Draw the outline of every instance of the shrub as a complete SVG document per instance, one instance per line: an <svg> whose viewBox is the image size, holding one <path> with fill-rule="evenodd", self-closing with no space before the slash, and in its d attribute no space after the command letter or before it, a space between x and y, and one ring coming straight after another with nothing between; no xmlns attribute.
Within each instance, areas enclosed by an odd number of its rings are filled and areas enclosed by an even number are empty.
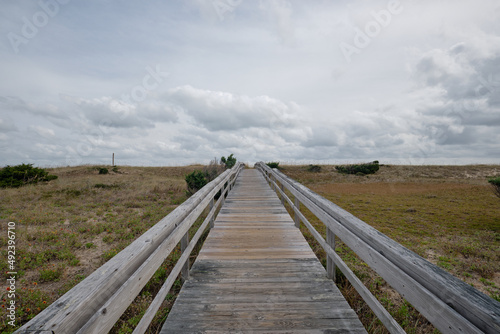
<svg viewBox="0 0 500 334"><path fill-rule="evenodd" d="M202 171L196 170L191 173L187 175L186 175L185 179L186 181L189 194L193 194L197 192L200 189L207 184L207 180L204 173Z"/></svg>
<svg viewBox="0 0 500 334"><path fill-rule="evenodd" d="M210 182L219 176L226 169L226 165L221 162L221 163L218 162L216 158L209 163L209 165L204 167L203 172L205 175L208 184L208 182Z"/></svg>
<svg viewBox="0 0 500 334"><path fill-rule="evenodd" d="M488 181L492 186L495 193L499 198L500 196L500 175L499 177L493 178L488 180Z"/></svg>
<svg viewBox="0 0 500 334"><path fill-rule="evenodd" d="M0 188L13 187L19 187L28 184L33 184L42 181L48 181L53 180L58 178L54 175L49 175L48 172L41 168L33 167L33 164L20 164L22 165L10 166L8 165L0 170Z"/></svg>
<svg viewBox="0 0 500 334"><path fill-rule="evenodd" d="M237 160L233 155L234 154L230 154L226 159L223 155L223 157L221 157L221 163L225 164L226 168L230 169L231 168L236 164Z"/></svg>
<svg viewBox="0 0 500 334"><path fill-rule="evenodd" d="M337 166L335 167L338 172L344 174L353 174L362 176L363 175L372 174L376 173L379 169L379 165L378 161L374 161L370 163L369 163L354 165L343 165Z"/></svg>
<svg viewBox="0 0 500 334"><path fill-rule="evenodd" d="M307 169L307 171L312 172L321 172L321 166L315 165L309 165Z"/></svg>
<svg viewBox="0 0 500 334"><path fill-rule="evenodd" d="M99 174L108 174L109 172L107 168L99 168L98 171L99 169Z"/></svg>
<svg viewBox="0 0 500 334"><path fill-rule="evenodd" d="M279 168L279 162L270 162L265 164L271 168Z"/></svg>

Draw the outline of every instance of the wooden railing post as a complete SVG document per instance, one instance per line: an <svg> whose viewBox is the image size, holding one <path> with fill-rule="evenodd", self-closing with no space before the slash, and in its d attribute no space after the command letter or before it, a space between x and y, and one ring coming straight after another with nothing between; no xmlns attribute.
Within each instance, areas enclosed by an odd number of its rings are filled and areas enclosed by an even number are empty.
<svg viewBox="0 0 500 334"><path fill-rule="evenodd" d="M279 196L281 197L281 201L282 205L285 205L285 200L283 195ZM282 191L284 192L284 187L282 183L280 183L280 186L279 186Z"/></svg>
<svg viewBox="0 0 500 334"><path fill-rule="evenodd" d="M330 256L327 256L327 277L331 279L335 282L336 282L336 276L335 271L336 269L335 264L333 260ZM328 226L326 230L327 232L327 236L326 241L329 246L335 251L335 235L331 229Z"/></svg>
<svg viewBox="0 0 500 334"><path fill-rule="evenodd" d="M189 256L185 264L182 268L181 273L182 280L185 281L189 279L189 267L190 265L189 260ZM188 232L182 237L181 242L181 256L189 245L189 232Z"/></svg>
<svg viewBox="0 0 500 334"><path fill-rule="evenodd" d="M215 216L214 214L210 220L209 227L210 225L210 229L214 228ZM211 211L213 209L214 205L215 201L214 203L214 198L212 198L209 204L209 211Z"/></svg>
<svg viewBox="0 0 500 334"><path fill-rule="evenodd" d="M296 211L295 213L294 211L294 217L295 227L299 228L300 226L300 218ZM294 204L295 206L297 211L300 211L300 202L298 198L296 196L294 200Z"/></svg>

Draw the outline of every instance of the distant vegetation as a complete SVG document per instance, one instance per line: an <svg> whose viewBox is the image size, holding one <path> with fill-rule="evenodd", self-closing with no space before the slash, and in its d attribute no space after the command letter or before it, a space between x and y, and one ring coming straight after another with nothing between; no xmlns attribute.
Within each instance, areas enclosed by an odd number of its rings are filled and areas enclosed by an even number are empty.
<svg viewBox="0 0 500 334"><path fill-rule="evenodd" d="M0 170L0 188L15 188L20 187L24 185L38 183L36 182L48 181L53 180L58 178L54 175L49 175L48 172L41 168L33 167L33 164L20 164L22 165L10 166L6 166Z"/></svg>
<svg viewBox="0 0 500 334"><path fill-rule="evenodd" d="M361 164L349 165L340 165L335 167L338 172L344 174L348 174L363 175L372 174L376 173L379 169L379 163L378 161L374 161L370 163Z"/></svg>
<svg viewBox="0 0 500 334"><path fill-rule="evenodd" d="M223 155L221 158L221 163L225 164L226 168L230 169L231 168L236 164L237 160L233 155L234 154L230 154L226 159Z"/></svg>
<svg viewBox="0 0 500 334"><path fill-rule="evenodd" d="M307 169L307 171L312 172L318 173L321 172L321 166L315 165L310 164Z"/></svg>
<svg viewBox="0 0 500 334"><path fill-rule="evenodd" d="M220 162L215 158L210 162L208 166L204 167L202 171L200 170L196 170L189 174L185 178L187 184L188 195L191 195L195 193L208 183L216 178L227 169L232 168L236 163L237 159L231 154L226 158L221 156Z"/></svg>
<svg viewBox="0 0 500 334"><path fill-rule="evenodd" d="M279 162L269 162L265 164L271 168L279 168Z"/></svg>
<svg viewBox="0 0 500 334"><path fill-rule="evenodd" d="M500 175L499 177L493 178L488 181L493 187L495 193L499 198L500 196Z"/></svg>

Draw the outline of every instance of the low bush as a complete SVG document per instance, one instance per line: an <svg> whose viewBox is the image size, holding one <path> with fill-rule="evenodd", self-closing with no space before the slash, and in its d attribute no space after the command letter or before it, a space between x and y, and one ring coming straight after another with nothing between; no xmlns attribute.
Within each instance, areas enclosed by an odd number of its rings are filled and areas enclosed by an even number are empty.
<svg viewBox="0 0 500 334"><path fill-rule="evenodd" d="M279 162L269 162L265 164L271 168L279 168Z"/></svg>
<svg viewBox="0 0 500 334"><path fill-rule="evenodd" d="M315 165L309 165L307 169L307 171L311 172L315 172L316 173L321 172L321 166Z"/></svg>
<svg viewBox="0 0 500 334"><path fill-rule="evenodd" d="M54 175L49 175L48 172L41 168L33 167L33 164L20 164L22 165L10 166L8 165L0 170L0 188L15 187L20 187L24 185L36 183L42 181L48 181L53 180L59 178Z"/></svg>
<svg viewBox="0 0 500 334"><path fill-rule="evenodd" d="M374 161L370 163L361 164L349 165L340 165L335 167L338 172L344 174L348 174L363 175L372 174L376 173L379 169L379 163L378 161Z"/></svg>
<svg viewBox="0 0 500 334"><path fill-rule="evenodd" d="M500 175L499 177L493 178L488 180L488 181L492 186L495 193L499 198L500 196Z"/></svg>
<svg viewBox="0 0 500 334"><path fill-rule="evenodd" d="M207 180L205 175L202 171L198 170L196 170L191 173L187 175L186 175L185 179L187 184L188 192L191 195L195 193L200 189L207 184Z"/></svg>
<svg viewBox="0 0 500 334"><path fill-rule="evenodd" d="M99 169L99 174L108 174L109 172L107 168L99 168L98 171Z"/></svg>

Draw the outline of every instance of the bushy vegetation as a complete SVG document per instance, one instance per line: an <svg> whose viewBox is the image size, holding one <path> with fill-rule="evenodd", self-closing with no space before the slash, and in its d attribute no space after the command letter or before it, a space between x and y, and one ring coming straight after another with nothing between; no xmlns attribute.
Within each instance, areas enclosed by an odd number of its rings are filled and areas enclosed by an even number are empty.
<svg viewBox="0 0 500 334"><path fill-rule="evenodd" d="M316 173L321 172L321 166L315 165L310 164L307 169L307 171L311 172L315 172Z"/></svg>
<svg viewBox="0 0 500 334"><path fill-rule="evenodd" d="M370 163L369 163L350 165L340 165L335 167L335 168L339 173L346 174L364 175L376 173L379 169L379 163L378 161L374 161Z"/></svg>
<svg viewBox="0 0 500 334"><path fill-rule="evenodd" d="M204 167L202 171L196 170L186 176L185 178L187 185L188 191L188 195L191 195L195 193L208 183L218 177L227 168L232 168L236 162L236 157L235 159L232 153L227 159L223 157L221 158L219 163L215 157L208 165Z"/></svg>
<svg viewBox="0 0 500 334"><path fill-rule="evenodd" d="M100 167L102 168L97 169L99 170L99 174L104 175L104 174L108 174L109 172L110 171L106 168Z"/></svg>
<svg viewBox="0 0 500 334"><path fill-rule="evenodd" d="M23 186L23 185L32 184L42 181L48 181L53 180L58 178L54 175L49 175L48 172L41 168L33 167L33 164L20 164L22 165L10 166L8 165L0 170L0 188L15 188Z"/></svg>
<svg viewBox="0 0 500 334"><path fill-rule="evenodd" d="M271 168L279 168L279 162L269 162L265 164Z"/></svg>
<svg viewBox="0 0 500 334"><path fill-rule="evenodd" d="M226 159L223 155L221 158L221 163L225 164L226 168L230 169L231 168L236 164L237 160L233 155L234 154L230 154Z"/></svg>
<svg viewBox="0 0 500 334"><path fill-rule="evenodd" d="M204 172L203 172L199 170L196 170L191 173L186 175L185 179L187 184L187 189L188 193L192 195L202 188L204 186L207 184L207 180Z"/></svg>
<svg viewBox="0 0 500 334"><path fill-rule="evenodd" d="M499 197L500 197L500 175L499 177L493 178L488 180L488 181L492 186L496 195Z"/></svg>

